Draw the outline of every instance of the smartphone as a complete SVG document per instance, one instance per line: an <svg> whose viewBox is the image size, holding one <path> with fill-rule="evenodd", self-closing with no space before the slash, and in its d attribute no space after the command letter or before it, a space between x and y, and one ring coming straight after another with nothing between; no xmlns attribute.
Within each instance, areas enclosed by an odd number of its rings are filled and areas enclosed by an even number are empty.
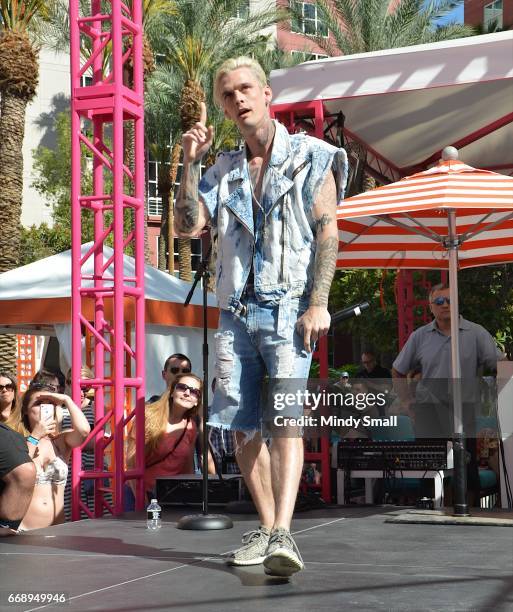
<svg viewBox="0 0 513 612"><path fill-rule="evenodd" d="M47 403L49 404L42 403L44 404L40 404L40 418L42 421L45 420L50 417L51 418L55 418L55 406L56 405Z"/></svg>

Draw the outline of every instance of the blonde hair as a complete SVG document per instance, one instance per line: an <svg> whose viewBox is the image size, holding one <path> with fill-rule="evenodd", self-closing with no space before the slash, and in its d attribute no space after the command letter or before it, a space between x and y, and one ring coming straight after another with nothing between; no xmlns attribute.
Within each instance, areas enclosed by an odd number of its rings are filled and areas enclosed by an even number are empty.
<svg viewBox="0 0 513 612"><path fill-rule="evenodd" d="M147 405L145 412L145 457L150 456L156 449L169 421L169 416L172 406L172 398L176 385L181 379L189 377L194 379L199 383L201 393L196 405L188 410L184 416L188 421L202 409L202 396L203 384L201 379L197 376L191 373L184 373L177 376L168 390L156 401ZM134 425L131 430L128 440L127 457L127 464L132 466L135 456L135 444L136 434Z"/></svg>
<svg viewBox="0 0 513 612"><path fill-rule="evenodd" d="M235 58L230 58L223 62L216 72L214 79L214 100L219 107L222 107L222 102L220 88L220 80L227 74L239 68L249 68L261 86L264 87L268 84L267 78L264 71L258 61L248 56L240 56Z"/></svg>
<svg viewBox="0 0 513 612"><path fill-rule="evenodd" d="M80 371L80 378L83 379L92 379L94 378L94 374L92 370L86 365L82 365ZM72 368L69 368L66 374L66 381L71 381Z"/></svg>

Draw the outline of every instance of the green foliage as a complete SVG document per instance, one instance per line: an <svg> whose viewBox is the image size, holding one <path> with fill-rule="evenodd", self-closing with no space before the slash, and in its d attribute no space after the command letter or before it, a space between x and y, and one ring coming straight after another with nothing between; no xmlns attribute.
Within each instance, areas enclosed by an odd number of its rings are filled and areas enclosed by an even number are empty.
<svg viewBox="0 0 513 612"><path fill-rule="evenodd" d="M334 313L348 306L365 301L369 301L370 307L358 317L353 317L339 324L337 329L362 337L380 353L391 352L396 352L398 348L397 341L397 309L394 290L395 272L378 270L348 270L337 272L331 288L330 299L330 311Z"/></svg>
<svg viewBox="0 0 513 612"><path fill-rule="evenodd" d="M45 222L38 226L33 225L29 228L21 227L20 254L19 266L22 266L38 260L66 250L70 248L70 237L69 233L55 227L49 227Z"/></svg>
<svg viewBox="0 0 513 612"><path fill-rule="evenodd" d="M397 0L393 3L389 0L315 0L320 19L328 28L333 38L325 38L321 36L310 36L328 55L338 55L339 51L346 55L441 41L474 35L474 29L466 25L452 22L441 26L435 23L455 8L463 0ZM296 20L302 20L301 14L296 14Z"/></svg>
<svg viewBox="0 0 513 612"><path fill-rule="evenodd" d="M152 47L156 52L164 55L167 61L180 76L183 81L191 80L199 83L206 90L216 68L227 58L251 53L268 46L268 37L262 36L261 31L288 15L287 10L274 8L271 3L261 11L248 14L239 11L246 4L241 0L176 0L177 16L163 16L166 29L166 36L155 38L149 36ZM233 18L238 13L243 18Z"/></svg>
<svg viewBox="0 0 513 612"><path fill-rule="evenodd" d="M395 354L398 350L398 319L394 288L396 275L395 271L371 270L349 270L344 272L337 272L330 295L330 311L334 312L362 301L368 301L371 307L364 311L360 317L354 317L339 324L337 328L361 337L380 354L389 352ZM513 355L513 265L506 264L461 270L458 275L460 313L465 318L481 325L495 338L502 350L506 352L510 359ZM427 279L433 284L440 282L440 273L436 271L427 272ZM414 281L415 299L423 300L427 297ZM418 308L415 315L420 316L422 311ZM344 366L338 369L350 369Z"/></svg>
<svg viewBox="0 0 513 612"><path fill-rule="evenodd" d="M513 264L505 264L504 265L490 266L468 269L459 272L459 300L460 312L465 318L480 324L486 328L496 339L501 347L507 354L510 360L513 356Z"/></svg>
<svg viewBox="0 0 513 612"><path fill-rule="evenodd" d="M29 228L22 228L20 262L23 265L47 256L71 249L71 137L70 116L67 111L57 115L55 128L56 136L56 148L38 147L33 153L35 178L32 185L41 195L52 209L52 224L43 223L38 226L33 225ZM93 190L92 173L92 153L83 145L82 153L81 193L85 195L91 194ZM81 213L81 230L82 244L94 239L93 212L83 209ZM112 176L110 170L104 169L104 190L106 194L112 193ZM130 210L126 209L124 213L125 236L133 222ZM112 223L112 213L108 212L104 214L105 227ZM112 234L106 240L107 245L112 246ZM133 253L130 246L124 249L127 254Z"/></svg>
<svg viewBox="0 0 513 612"><path fill-rule="evenodd" d="M63 112L57 115L55 125L56 143L55 148L39 147L33 152L34 160L33 168L36 175L32 185L37 191L47 199L49 205L53 206L55 215L61 216L65 211L70 209L71 166L70 161L71 157L70 120L69 113ZM86 188L91 186L91 177L89 172Z"/></svg>
<svg viewBox="0 0 513 612"><path fill-rule="evenodd" d="M71 156L70 115L66 111L57 115L55 128L56 138L55 148L39 147L33 152L35 178L32 185L43 197L52 209L52 226L45 223L40 225L22 229L20 262L26 264L41 258L67 250L71 248L71 196L70 192L71 178ZM92 176L90 160L91 156L84 151L84 165L82 175L82 193L92 193ZM93 239L92 213L85 210L82 214L82 241L86 242Z"/></svg>
<svg viewBox="0 0 513 612"><path fill-rule="evenodd" d="M328 368L328 378L331 380L336 380L340 379L343 371L347 371L349 373L350 377L354 377L360 366L359 364L346 364L337 368ZM319 362L312 360L310 369L309 374L309 378L319 378L319 374L320 368Z"/></svg>

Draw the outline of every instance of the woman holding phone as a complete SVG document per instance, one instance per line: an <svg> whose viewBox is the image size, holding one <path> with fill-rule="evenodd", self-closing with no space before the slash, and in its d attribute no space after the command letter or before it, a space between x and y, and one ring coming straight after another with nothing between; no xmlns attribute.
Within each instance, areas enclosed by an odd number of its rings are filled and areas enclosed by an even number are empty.
<svg viewBox="0 0 513 612"><path fill-rule="evenodd" d="M64 522L64 491L68 474L68 464L72 449L82 444L90 431L90 427L84 414L69 396L54 392L54 386L38 383L32 383L23 396L22 400L11 414L7 424L26 437L29 454L36 466L37 474L33 497L19 530L37 529ZM72 428L62 433L59 432L63 409L68 409Z"/></svg>

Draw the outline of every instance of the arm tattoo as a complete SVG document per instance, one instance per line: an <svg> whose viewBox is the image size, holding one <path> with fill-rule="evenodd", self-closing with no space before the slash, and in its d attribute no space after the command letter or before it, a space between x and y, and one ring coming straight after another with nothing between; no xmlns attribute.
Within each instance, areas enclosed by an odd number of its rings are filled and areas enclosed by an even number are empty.
<svg viewBox="0 0 513 612"><path fill-rule="evenodd" d="M199 209L199 200L198 187L200 171L200 162L195 162L184 166L184 171L176 200L174 213L175 217L175 223L178 230L186 233L190 233L198 221Z"/></svg>
<svg viewBox="0 0 513 612"><path fill-rule="evenodd" d="M322 232L323 228L327 225L332 222L333 219L327 214L324 213L320 218L315 220L315 227L317 232L320 231Z"/></svg>
<svg viewBox="0 0 513 612"><path fill-rule="evenodd" d="M312 293L310 299L310 306L321 306L326 307L328 303L328 298L331 285L335 270L338 251L338 239L334 237L328 237L317 245L317 249L315 259L314 280Z"/></svg>

